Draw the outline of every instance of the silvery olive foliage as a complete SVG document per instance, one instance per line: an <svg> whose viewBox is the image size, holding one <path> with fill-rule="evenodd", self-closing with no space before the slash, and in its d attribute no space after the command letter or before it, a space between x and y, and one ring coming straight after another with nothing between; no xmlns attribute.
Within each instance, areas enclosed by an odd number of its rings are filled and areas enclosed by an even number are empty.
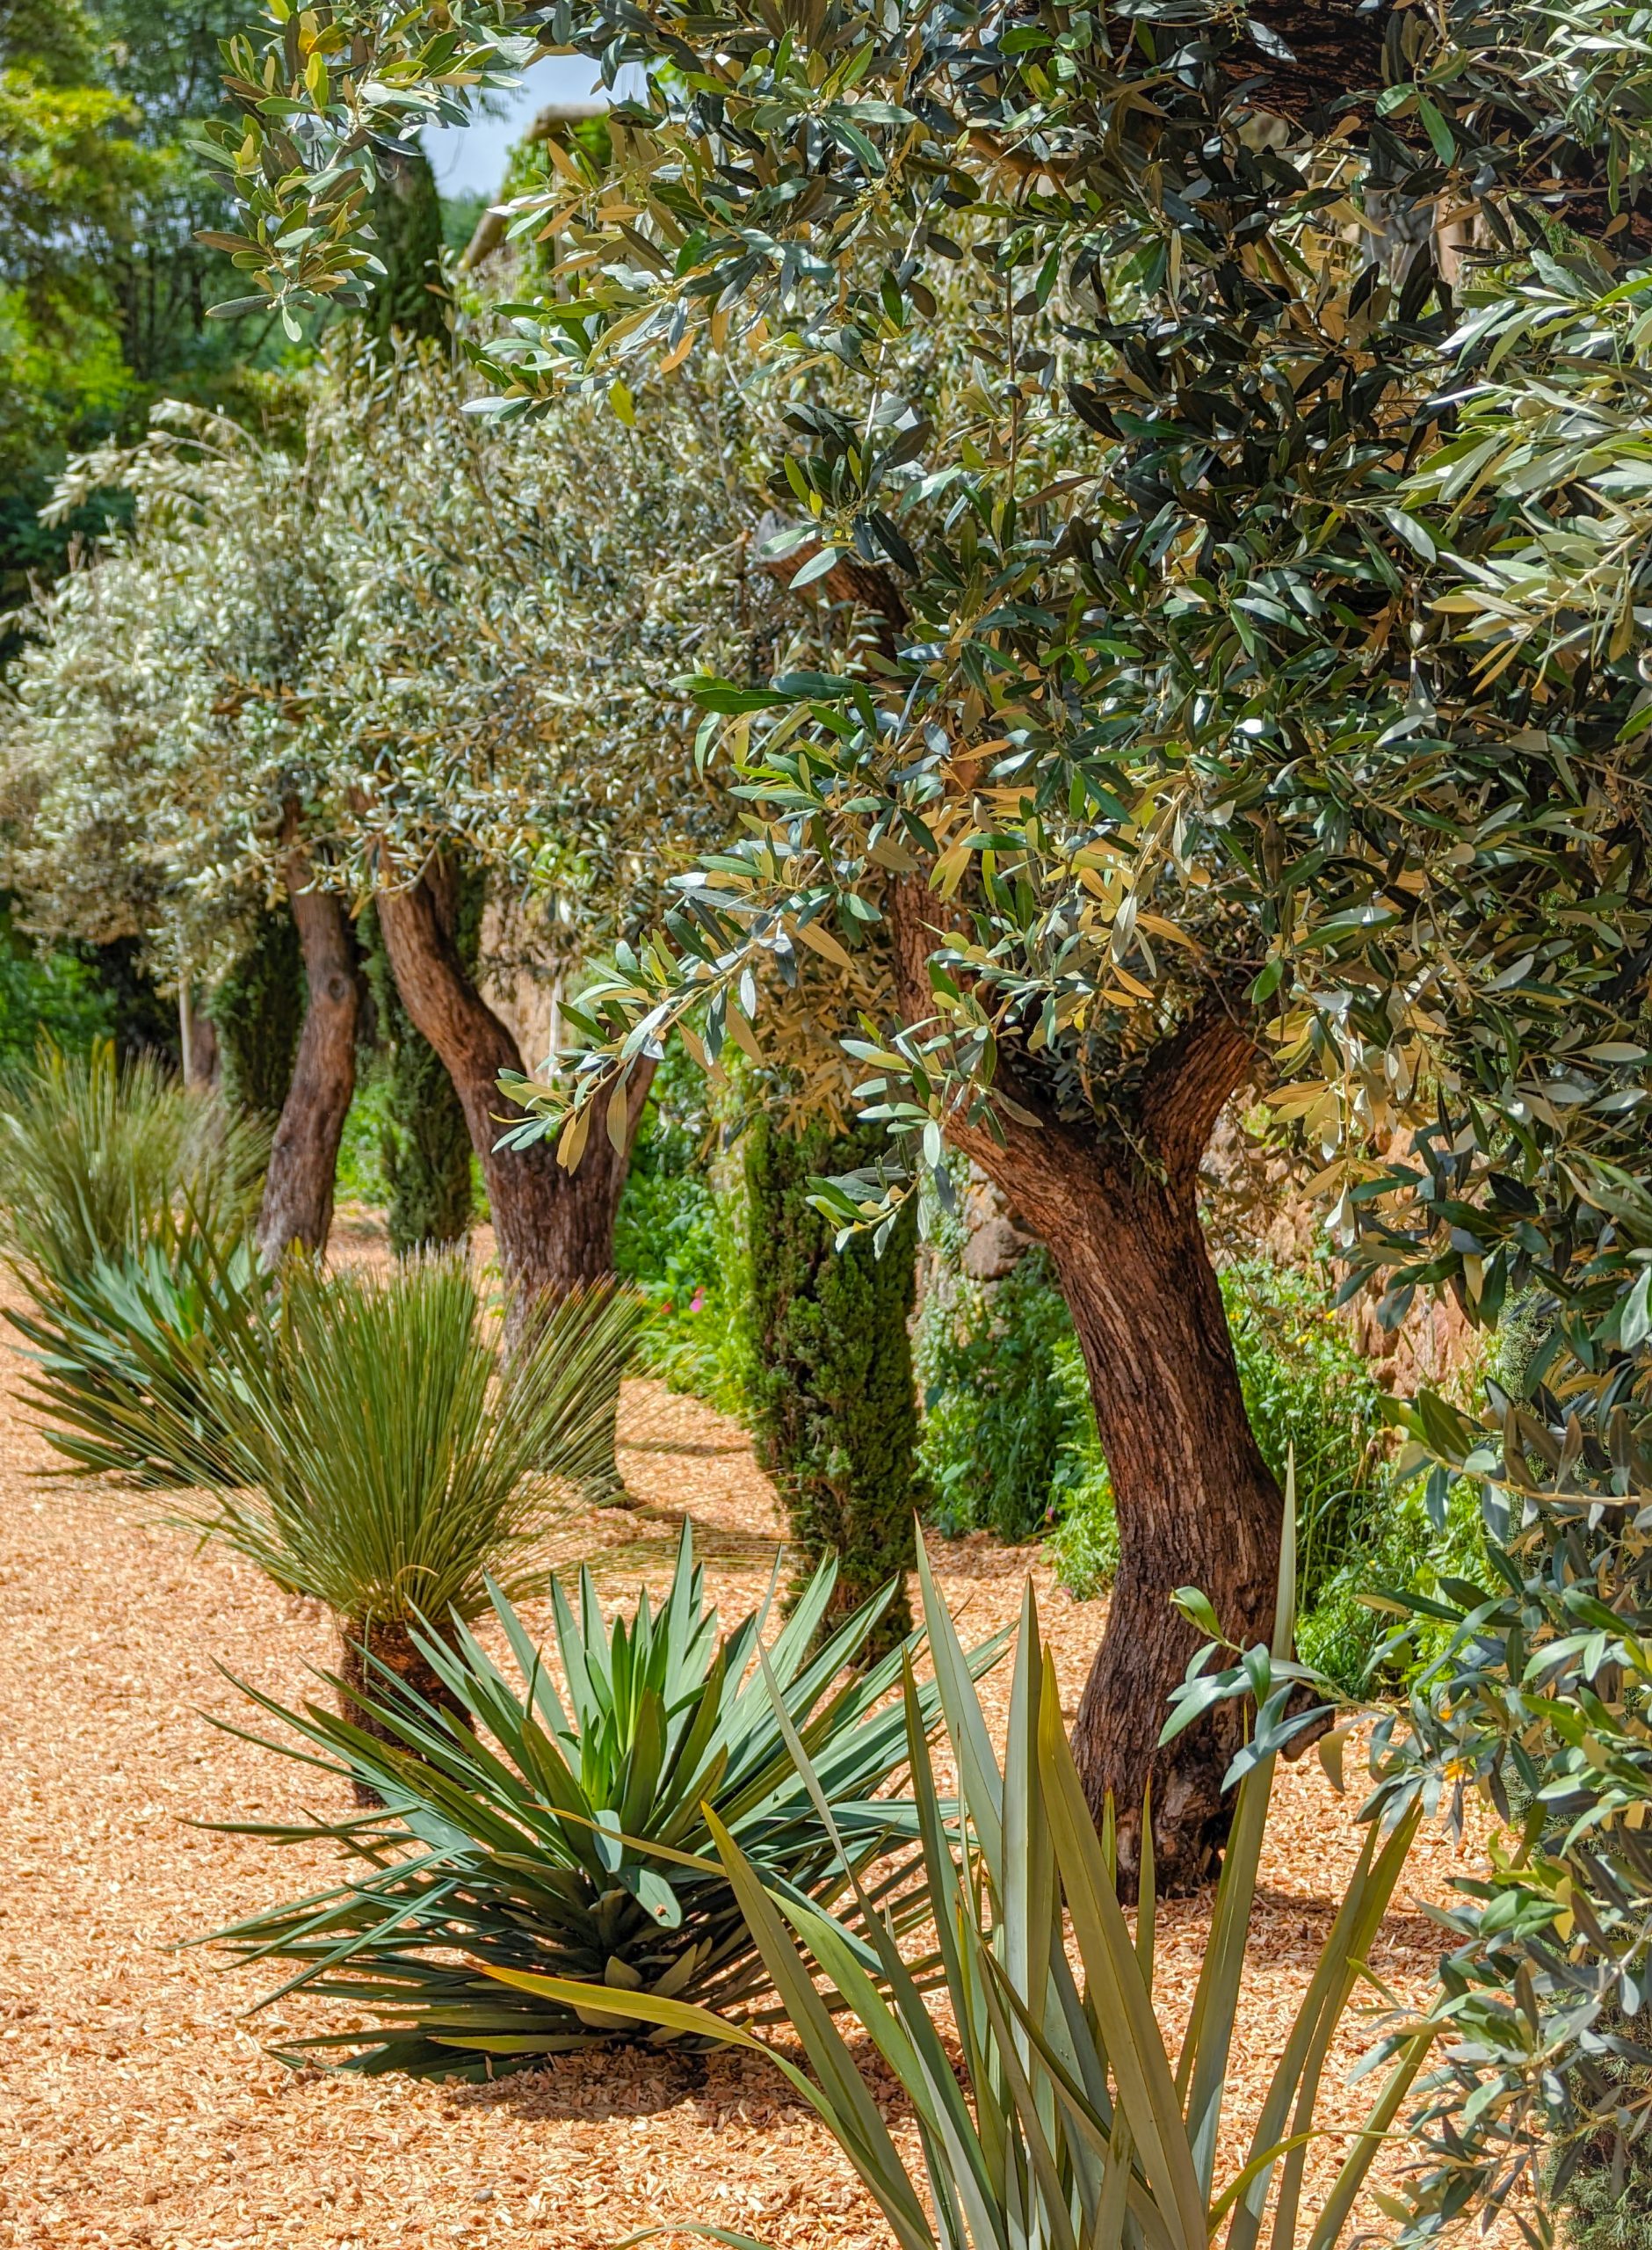
<svg viewBox="0 0 1652 2250"><path fill-rule="evenodd" d="M201 410L164 404L141 446L101 451L70 465L57 504L113 483L132 493L134 520L38 605L1 720L16 830L8 875L42 926L99 936L145 930L165 965L206 961L236 915L277 886L295 842L322 881L356 895L416 872L432 851L458 845L522 911L530 942L547 964L599 949L652 911L663 875L726 829L728 801L693 758L697 713L676 683L703 661L743 671L771 625L774 584L748 556L755 508L739 473L737 393L695 387L637 403L634 435L581 399L530 427L502 429L466 412L475 386L433 348L380 363L337 352L312 373L297 453Z"/></svg>
<svg viewBox="0 0 1652 2250"><path fill-rule="evenodd" d="M713 1044L794 941L838 943L886 914L891 873L912 872L927 892L933 1015L861 1056L875 1104L931 1146L949 1114L990 1126L995 1088L1061 1116L1118 1114L1146 1055L1205 998L1247 1012L1273 1056L1282 1104L1325 1149L1345 1225L1416 1197L1367 1156L1372 1136L1441 1098L1453 1136L1487 1135L1475 1193L1511 1150L1477 1107L1487 1088L1561 1144L1643 1101L1645 771L1633 533L1647 356L1641 320L1648 72L1631 10L1606 0L1312 11L1148 0L1122 16L1057 4L736 0L707 14L607 4L289 7L275 0L228 58L237 119L214 144L244 207L233 253L263 301L290 308L358 290L372 252L360 222L373 135L453 113L543 41L642 73L643 91L612 110L611 163L572 151L514 224L565 245L557 275L475 351L506 416L541 410L571 382L628 396L638 369L685 370L733 336L757 340L771 377L776 468L799 585L848 573L870 633L860 661L748 685L707 670L699 691L743 766L755 825L606 991L580 1096L592 1099L683 1012L708 1006ZM1445 1240L1436 1275L1495 1314L1517 1259ZM968 378L931 413L926 340L956 323Z"/></svg>
<svg viewBox="0 0 1652 2250"><path fill-rule="evenodd" d="M208 959L254 896L246 839L277 831L283 800L308 787L290 701L276 686L298 676L313 635L324 631L332 600L308 527L307 496L286 461L224 417L166 401L154 410L150 434L134 449L106 448L72 463L57 496L65 512L97 487L121 483L134 495L134 524L40 597L21 621L27 637L0 701L7 829L4 875L36 928L99 940L143 935L163 975Z"/></svg>

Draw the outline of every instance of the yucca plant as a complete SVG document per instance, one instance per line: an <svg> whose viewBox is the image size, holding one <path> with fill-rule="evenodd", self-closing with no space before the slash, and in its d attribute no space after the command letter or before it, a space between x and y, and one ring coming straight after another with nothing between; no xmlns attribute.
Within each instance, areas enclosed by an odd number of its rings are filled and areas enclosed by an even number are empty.
<svg viewBox="0 0 1652 2250"><path fill-rule="evenodd" d="M214 1934L242 1959L279 1958L299 1965L272 2000L301 1985L371 2015L369 2027L315 2035L293 2051L353 2049L346 2068L476 2079L535 2064L548 2055L635 2037L671 2041L678 2033L628 2013L626 1997L689 1999L709 2022L767 2021L777 2013L767 1972L712 1835L738 1838L743 1862L798 1905L844 1905L851 1945L863 1898L897 1934L927 1915L913 1805L882 1795L938 1711L935 1687L909 1687L906 1708L887 1700L919 1646L917 1639L864 1671L855 1667L890 1600L886 1590L821 1639L837 1574L822 1565L757 1663L774 1596L721 1639L685 1527L666 1600L605 1622L589 1572L552 1593L555 1656L565 1695L503 1592L491 1600L519 1675L508 1679L467 1629L447 1642L416 1629L417 1650L447 1695L443 1709L381 1672L374 1698L376 1736L308 1703L301 1714L254 1696L300 1738L270 1746L343 1771L383 1800L381 1821L242 1825L235 1833L340 1846L357 1862L345 1883ZM497 1982L505 1970L552 1974L554 1995ZM955 1661L969 1675L996 1659L1004 1637ZM831 1806L834 1831L823 1825L813 1797Z"/></svg>
<svg viewBox="0 0 1652 2250"><path fill-rule="evenodd" d="M1305 2166L1327 2054L1406 1858L1417 1815L1413 1811L1384 1840L1371 1833L1257 2113L1246 2122L1242 2165L1220 2194L1214 2187L1226 2073L1243 2004L1240 1978L1290 1678L1275 1682L1266 1649L1246 1652L1263 1708L1243 1780L1192 2013L1178 2050L1167 2043L1153 2009L1154 1893L1149 1846L1134 1934L1116 1896L1109 1838L1097 1835L1065 1737L1054 1667L1040 1643L1031 1588L1024 1601L1005 1755L1000 1766L953 1628L920 1556L924 1606L961 1805L951 1819L937 1796L924 1718L909 1669L902 1684L922 1851L956 2042L949 2044L885 1921L857 1884L858 1927L773 1883L714 1811L707 1818L732 1889L814 2072L679 1998L634 1995L629 2011L664 2032L717 2038L766 2055L834 2134L907 2250L1256 2250L1265 2232L1272 2250L1329 2250L1342 2239L1373 2158L1402 2105L1431 2036L1426 2028L1404 2038L1370 2119L1312 2211L1303 2210ZM867 2034L913 2107L923 2157L916 2177L875 2103L828 2004L834 1993ZM499 1981L549 2004L569 1998L562 1979L500 1966ZM688 2225L729 2245L749 2241L727 2229ZM837 1826L823 1789L815 1789L822 1826ZM1069 1931L1083 1973L1069 1963Z"/></svg>
<svg viewBox="0 0 1652 2250"><path fill-rule="evenodd" d="M41 1413L44 1436L76 1471L111 1472L144 1488L219 1484L235 1477L223 1413L224 1378L217 1360L224 1340L263 1332L276 1280L263 1266L249 1235L221 1245L186 1226L120 1257L99 1255L87 1270L35 1290L33 1308L8 1312L36 1369L22 1387L24 1401Z"/></svg>
<svg viewBox="0 0 1652 2250"><path fill-rule="evenodd" d="M12 1073L0 1090L0 1246L34 1295L81 1280L102 1259L119 1264L175 1238L180 1229L228 1244L245 1230L256 1208L270 1143L266 1126L225 1111L211 1091L186 1086L150 1057L120 1061L111 1041L97 1042L86 1054L69 1054L43 1040L33 1064Z"/></svg>
<svg viewBox="0 0 1652 2250"><path fill-rule="evenodd" d="M258 1317L217 1339L211 1402L223 1433L221 1488L195 1506L180 1504L172 1520L239 1550L284 1589L322 1600L340 1622L346 1703L358 1699L370 1670L406 1677L439 1703L446 1693L414 1636L420 1621L469 1620L489 1605L490 1579L513 1599L542 1590L549 1580L547 1538L605 1460L619 1385L641 1318L633 1294L609 1285L574 1293L539 1315L508 1355L460 1249L404 1259L387 1275L330 1274L293 1257Z"/></svg>

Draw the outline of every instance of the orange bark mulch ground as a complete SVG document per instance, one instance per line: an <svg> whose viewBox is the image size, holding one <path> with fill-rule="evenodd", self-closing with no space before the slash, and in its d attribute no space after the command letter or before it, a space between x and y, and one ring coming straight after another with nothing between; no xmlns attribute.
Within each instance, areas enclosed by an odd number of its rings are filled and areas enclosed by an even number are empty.
<svg viewBox="0 0 1652 2250"><path fill-rule="evenodd" d="M735 2226L784 2250L881 2250L891 2238L832 2141L757 2058L579 2057L480 2089L293 2073L264 2049L318 2022L300 1996L250 2021L243 2013L276 1974L231 1971L177 1942L333 1879L325 1854L201 1832L192 1821L300 1814L324 1780L212 1727L208 1715L241 1722L250 1709L219 1666L288 1702L315 1688L305 1668L331 1665L333 1633L315 1607L290 1602L241 1560L156 1526L149 1501L94 1482L41 1478L48 1451L9 1395L0 1401L0 1715L7 1775L0 1834L0 2245L10 2250L290 2245L299 2250L405 2250L453 2243L586 2250L677 2217ZM603 1511L569 1529L569 1553L590 1557L608 1601L663 1584L684 1517L690 1519L725 1620L743 1615L766 1586L779 1534L772 1496L738 1426L648 1382L627 1386L622 1465L636 1508ZM1236 2110L1269 2069L1358 1847L1354 1824L1310 1759L1282 1775L1229 2090ZM939 1578L971 1640L1015 1615L1030 1563L1069 1706L1076 1701L1104 1614L1057 1591L1036 1555L972 1542L941 1547ZM1199 1968L1207 1903L1162 1909L1159 1982L1167 2020L1184 2012ZM1409 1903L1389 1919L1373 1964L1397 1987L1425 1992L1438 1945L1431 1927ZM1431 1834L1419 1846L1407 1898L1446 1894L1453 1854ZM1344 2090L1332 2081L1333 2122L1351 2125L1370 2101L1370 2086ZM996 1713L1008 1693L1002 1673L986 1690Z"/></svg>

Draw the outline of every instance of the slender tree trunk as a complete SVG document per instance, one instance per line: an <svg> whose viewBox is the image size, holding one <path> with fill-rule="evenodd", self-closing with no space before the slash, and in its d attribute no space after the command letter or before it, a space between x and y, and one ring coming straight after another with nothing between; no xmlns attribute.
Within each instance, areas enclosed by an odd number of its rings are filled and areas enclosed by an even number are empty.
<svg viewBox="0 0 1652 2250"><path fill-rule="evenodd" d="M183 1077L187 1086L206 1088L215 1084L219 1060L216 1031L211 1017L196 1005L192 983L186 976L180 983L178 995L179 1044Z"/></svg>
<svg viewBox="0 0 1652 2250"><path fill-rule="evenodd" d="M555 1299L612 1274L614 1219L628 1164L631 1143L652 1079L651 1067L639 1071L632 1090L623 1146L616 1150L602 1129L592 1131L579 1165L571 1172L557 1162L554 1143L543 1142L525 1150L500 1150L496 1143L521 1113L499 1090L500 1075L524 1068L514 1038L485 1002L459 955L429 875L403 889L381 890L375 903L392 971L406 1012L444 1063L463 1107L471 1142L483 1169L504 1273L515 1295L518 1322L538 1296Z"/></svg>
<svg viewBox="0 0 1652 2250"><path fill-rule="evenodd" d="M294 1242L317 1252L325 1247L330 1228L338 1149L355 1085L355 1049L359 997L352 938L342 900L313 886L307 861L297 856L289 865L286 886L303 961L308 997L293 1075L276 1131L257 1227L258 1249L266 1264L275 1265Z"/></svg>

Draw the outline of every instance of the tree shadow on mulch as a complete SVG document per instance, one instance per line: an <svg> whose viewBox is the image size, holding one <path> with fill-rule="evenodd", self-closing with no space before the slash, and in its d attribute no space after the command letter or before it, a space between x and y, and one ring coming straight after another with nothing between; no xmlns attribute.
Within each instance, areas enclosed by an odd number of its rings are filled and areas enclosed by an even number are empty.
<svg viewBox="0 0 1652 2250"><path fill-rule="evenodd" d="M603 2051L554 2057L534 2069L514 2072L489 2084L453 2084L441 2089L454 2112L505 2107L525 2120L603 2122L663 2114L692 2103L699 2112L693 2123L714 2131L720 2111L814 2114L776 2069L750 2052L654 2050L644 2047L620 2047ZM860 2034L847 2042L858 2066L880 2100L898 2099L898 2091L869 2039ZM806 2059L795 2043L776 2041L777 2050L801 2065Z"/></svg>
<svg viewBox="0 0 1652 2250"><path fill-rule="evenodd" d="M652 1502L636 1501L626 1513L634 1535L616 1537L590 1558L593 1570L606 1575L618 1571L672 1565L685 1523L692 1524L696 1561L767 1568L784 1542L777 1533L735 1530L707 1521L691 1508L664 1507Z"/></svg>

